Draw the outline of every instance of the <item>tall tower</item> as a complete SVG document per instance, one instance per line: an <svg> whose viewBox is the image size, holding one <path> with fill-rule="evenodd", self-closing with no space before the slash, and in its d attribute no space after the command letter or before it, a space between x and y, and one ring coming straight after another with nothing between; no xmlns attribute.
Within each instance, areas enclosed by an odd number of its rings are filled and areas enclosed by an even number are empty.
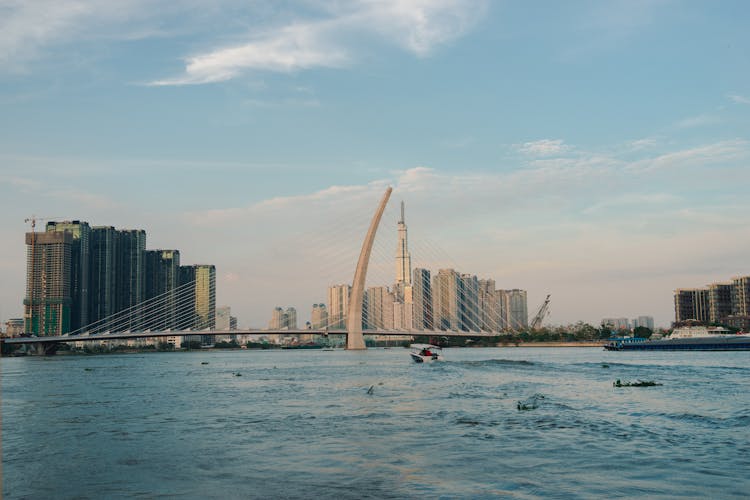
<svg viewBox="0 0 750 500"><path fill-rule="evenodd" d="M46 233L59 232L68 232L72 235L71 254L70 283L71 289L70 326L71 330L76 330L90 323L88 316L89 308L89 269L90 259L89 255L90 249L90 225L84 221L75 220L61 222L49 221L46 226Z"/></svg>
<svg viewBox="0 0 750 500"><path fill-rule="evenodd" d="M396 255L396 284L402 286L411 286L411 261L408 249L407 230L404 217L404 203L402 200L401 205L401 217L398 223L398 243ZM402 298L397 296L397 299Z"/></svg>
<svg viewBox="0 0 750 500"><path fill-rule="evenodd" d="M396 281L393 287L393 292L394 300L392 318L393 328L400 330L411 330L413 327L413 319L414 315L413 304L413 293L411 271L411 261L410 254L408 250L408 243L407 228L405 223L404 210L404 203L402 200L401 205L401 216L398 222L398 241L396 253Z"/></svg>

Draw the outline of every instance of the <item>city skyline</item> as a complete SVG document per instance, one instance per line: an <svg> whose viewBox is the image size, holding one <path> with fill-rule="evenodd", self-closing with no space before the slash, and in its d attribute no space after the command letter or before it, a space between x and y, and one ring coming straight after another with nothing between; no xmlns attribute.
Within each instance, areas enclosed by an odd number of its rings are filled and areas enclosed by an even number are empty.
<svg viewBox="0 0 750 500"><path fill-rule="evenodd" d="M745 62L750 37L744 25L750 8L743 1L706 5L675 2L550 3L537 10L518 4L459 0L432 3L384 2L377 9L368 1L336 5L221 2L197 15L185 5L149 10L140 2L81 2L79 10L54 2L21 3L9 8L0 22L0 104L0 195L4 210L0 256L0 321L23 316L26 218L33 216L146 229L153 248L181 248L193 261L217 264L217 303L230 305L242 324L264 325L276 303L293 304L306 315L311 304L325 301L320 286L350 282L356 258L346 265L357 230L341 234L328 224L346 214L368 213L386 183L410 206L410 240L429 238L450 254L451 262L420 264L412 251L412 267L457 269L479 276L492 276L500 288L528 290L529 313L551 293L549 322L556 324L648 315L664 327L674 318L673 290L699 286L750 273L749 203L742 189L750 180L750 70ZM314 226L346 247L336 267L309 272L316 259L332 255ZM312 241L312 256L297 259L289 242ZM388 232L399 219L392 206L381 230ZM291 296L282 291L290 281L296 284Z"/></svg>

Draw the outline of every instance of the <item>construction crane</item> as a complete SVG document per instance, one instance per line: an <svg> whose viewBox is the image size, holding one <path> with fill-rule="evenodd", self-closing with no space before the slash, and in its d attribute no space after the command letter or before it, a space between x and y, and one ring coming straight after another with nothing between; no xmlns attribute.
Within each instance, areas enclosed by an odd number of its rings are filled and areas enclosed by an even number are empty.
<svg viewBox="0 0 750 500"><path fill-rule="evenodd" d="M538 310L536 314L531 322L531 329L536 330L540 328L543 320L549 311L550 295L548 294L545 300Z"/></svg>

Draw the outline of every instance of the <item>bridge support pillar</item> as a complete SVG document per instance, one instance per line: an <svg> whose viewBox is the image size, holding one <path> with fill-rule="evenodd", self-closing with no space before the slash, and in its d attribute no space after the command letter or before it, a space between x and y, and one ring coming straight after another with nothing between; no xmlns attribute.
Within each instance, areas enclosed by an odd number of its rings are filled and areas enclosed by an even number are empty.
<svg viewBox="0 0 750 500"><path fill-rule="evenodd" d="M359 350L366 349L362 329L362 323L364 292L365 282L370 256L376 233L383 213L392 191L392 187L388 187L373 217L363 244L353 279L349 300L347 320L347 349L352 350Z"/></svg>
<svg viewBox="0 0 750 500"><path fill-rule="evenodd" d="M28 354L35 356L50 356L55 355L58 349L59 345L58 343L37 343L33 344L29 344L26 349Z"/></svg>

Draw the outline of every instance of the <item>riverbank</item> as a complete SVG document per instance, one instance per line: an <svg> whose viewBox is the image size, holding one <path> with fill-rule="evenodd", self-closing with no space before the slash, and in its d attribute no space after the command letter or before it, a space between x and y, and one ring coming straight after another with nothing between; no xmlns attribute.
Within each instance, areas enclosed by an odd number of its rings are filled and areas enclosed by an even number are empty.
<svg viewBox="0 0 750 500"><path fill-rule="evenodd" d="M595 347L602 348L608 342L604 341L581 341L579 342L524 342L504 344L498 344L497 347Z"/></svg>

